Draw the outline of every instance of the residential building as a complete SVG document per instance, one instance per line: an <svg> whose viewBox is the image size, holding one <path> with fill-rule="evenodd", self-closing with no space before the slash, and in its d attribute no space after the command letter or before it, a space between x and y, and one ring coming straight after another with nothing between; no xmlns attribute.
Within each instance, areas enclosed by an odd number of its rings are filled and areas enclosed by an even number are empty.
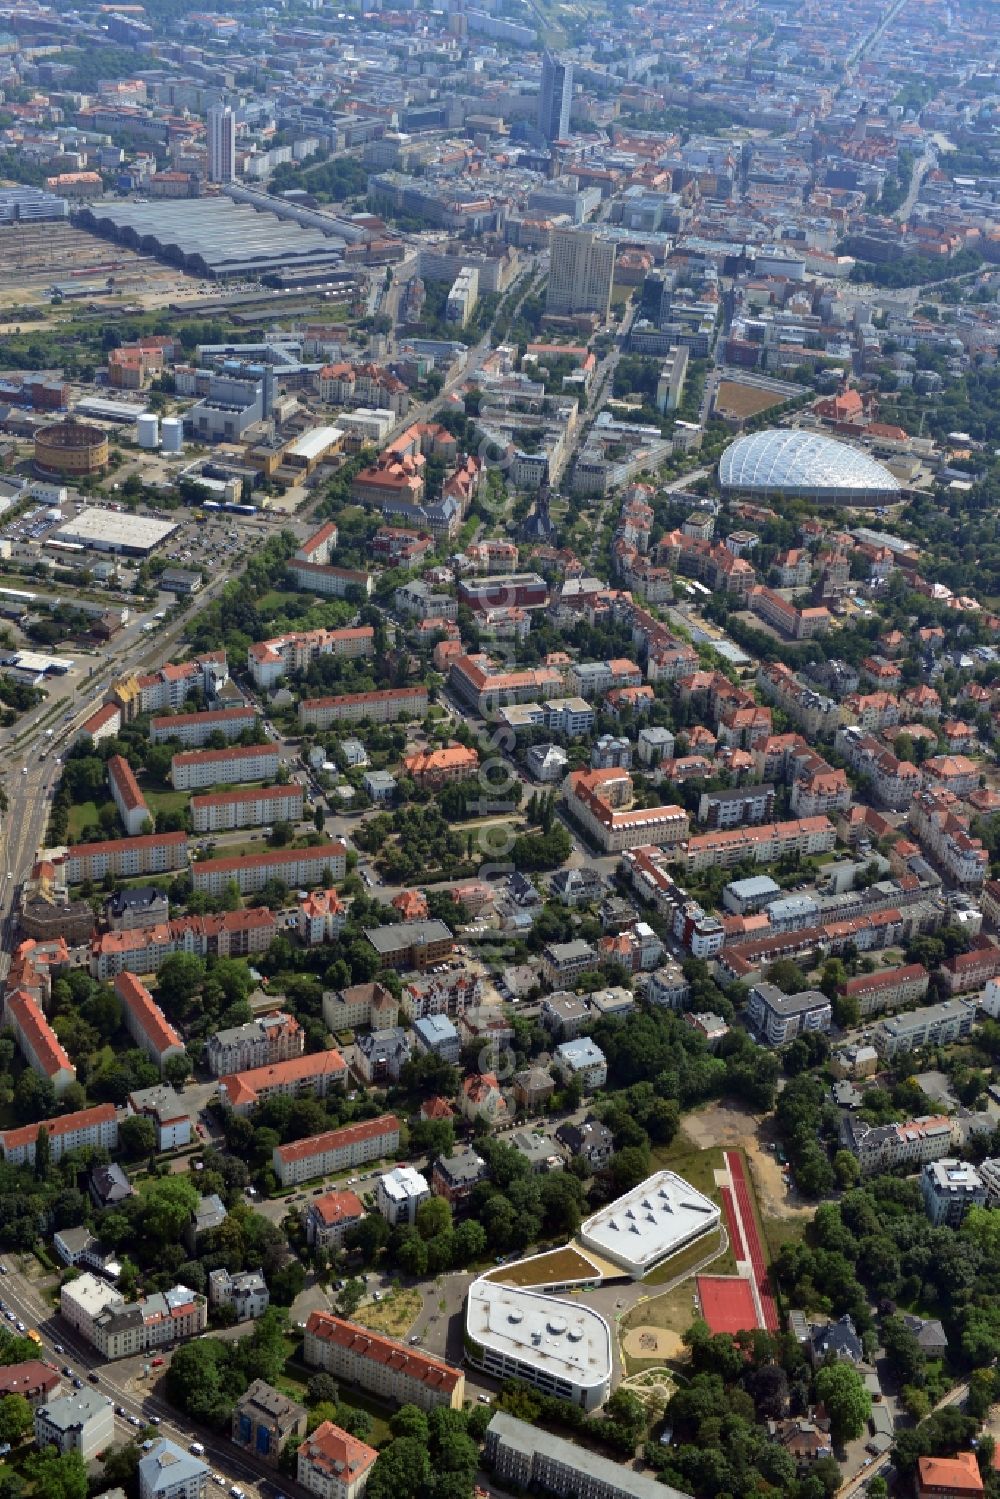
<svg viewBox="0 0 1000 1499"><path fill-rule="evenodd" d="M142 1454L139 1461L139 1499L203 1499L207 1492L210 1474L206 1465L195 1456L185 1451L169 1439L161 1438L152 1443Z"/></svg>
<svg viewBox="0 0 1000 1499"><path fill-rule="evenodd" d="M479 755L475 749L460 745L424 751L405 757L402 762L403 771L419 786L434 789L451 782L462 781L473 777L478 773Z"/></svg>
<svg viewBox="0 0 1000 1499"><path fill-rule="evenodd" d="M458 1211L469 1198L475 1186L488 1175L486 1164L470 1147L460 1147L447 1157L436 1157L431 1176L431 1190L433 1195L443 1197Z"/></svg>
<svg viewBox="0 0 1000 1499"><path fill-rule="evenodd" d="M413 1030L417 1052L422 1054L429 1053L438 1056L441 1060L457 1065L460 1059L461 1043L458 1029L446 1014L431 1014L413 1021Z"/></svg>
<svg viewBox="0 0 1000 1499"><path fill-rule="evenodd" d="M346 876L346 846L338 841L298 849L267 849L251 855L202 860L192 865L192 881L194 889L212 895L222 895L234 882L242 895L257 893L274 878L293 888L327 885Z"/></svg>
<svg viewBox="0 0 1000 1499"><path fill-rule="evenodd" d="M36 1407L34 1414L34 1437L39 1449L52 1445L62 1454L77 1453L86 1463L114 1444L114 1404L108 1397L96 1390L86 1387Z"/></svg>
<svg viewBox="0 0 1000 1499"><path fill-rule="evenodd" d="M584 973L597 968L597 955L593 947L582 939L577 938L565 943L550 943L542 950L542 974L549 983L563 985L574 982Z"/></svg>
<svg viewBox="0 0 1000 1499"><path fill-rule="evenodd" d="M493 1128L505 1123L509 1117L506 1103L494 1072L484 1072L463 1078L460 1095L459 1104L462 1117L470 1121L482 1119Z"/></svg>
<svg viewBox="0 0 1000 1499"><path fill-rule="evenodd" d="M337 630L318 629L301 632L292 632L261 642L254 642L248 649L248 668L257 687L270 690L289 670L306 670L313 660L326 655L349 659L372 655L374 651L374 629L370 626L358 626Z"/></svg>
<svg viewBox="0 0 1000 1499"><path fill-rule="evenodd" d="M355 1041L355 1067L358 1074L367 1084L375 1086L398 1083L402 1069L410 1059L410 1047L406 1031L399 1027L368 1031Z"/></svg>
<svg viewBox="0 0 1000 1499"><path fill-rule="evenodd" d="M299 896L297 929L300 940L307 946L315 946L334 941L339 935L346 921L346 908L335 888L316 890Z"/></svg>
<svg viewBox="0 0 1000 1499"><path fill-rule="evenodd" d="M935 1005L926 1006L915 1011L892 1016L885 1019L874 1029L873 1043L884 1061L890 1061L902 1054L927 1046L947 1045L969 1035L976 1017L976 1007L974 1002L960 998L953 998Z"/></svg>
<svg viewBox="0 0 1000 1499"><path fill-rule="evenodd" d="M975 1451L959 1452L953 1457L921 1456L917 1461L916 1491L917 1499L983 1499L984 1485Z"/></svg>
<svg viewBox="0 0 1000 1499"><path fill-rule="evenodd" d="M55 1165L67 1151L87 1147L115 1152L118 1142L118 1114L113 1104L106 1103L44 1121L0 1131L0 1151L5 1162L14 1166L33 1165L39 1132L44 1129L47 1135L50 1161Z"/></svg>
<svg viewBox="0 0 1000 1499"><path fill-rule="evenodd" d="M105 915L111 931L125 931L142 930L161 924L169 919L169 900L166 892L155 886L144 886L136 888L123 888L115 892L108 900L105 906Z"/></svg>
<svg viewBox="0 0 1000 1499"><path fill-rule="evenodd" d="M180 1284L163 1293L155 1293L136 1302L126 1303L121 1300L103 1311L94 1319L92 1343L107 1360L114 1360L150 1351L203 1333L207 1325L207 1299Z"/></svg>
<svg viewBox="0 0 1000 1499"><path fill-rule="evenodd" d="M343 1247L345 1235L362 1221L365 1215L364 1205L354 1192L347 1190L334 1190L312 1197L305 1212L305 1223L307 1242L318 1247L338 1250Z"/></svg>
<svg viewBox="0 0 1000 1499"><path fill-rule="evenodd" d="M255 1069L303 1056L306 1036L298 1021L291 1015L279 1011L264 1015L238 1026L224 1029L213 1034L206 1044L205 1059L210 1071L216 1076Z"/></svg>
<svg viewBox="0 0 1000 1499"><path fill-rule="evenodd" d="M66 1322L91 1344L96 1344L95 1323L107 1310L124 1304L124 1296L107 1281L88 1271L65 1283L60 1290L60 1312Z"/></svg>
<svg viewBox="0 0 1000 1499"><path fill-rule="evenodd" d="M128 836L135 836L143 832L147 825L152 826L152 817L130 765L121 755L114 755L107 762L108 781L112 796Z"/></svg>
<svg viewBox="0 0 1000 1499"><path fill-rule="evenodd" d="M236 115L231 107L222 103L213 105L209 110L207 118L208 160L208 177L211 182L228 183L236 180Z"/></svg>
<svg viewBox="0 0 1000 1499"><path fill-rule="evenodd" d="M539 1017L540 1024L553 1035L563 1040L573 1039L580 1035L585 1026L593 1020L586 1000L568 991L558 991L542 998L540 1006Z"/></svg>
<svg viewBox="0 0 1000 1499"><path fill-rule="evenodd" d="M699 822L710 828L728 828L766 823L773 817L775 794L773 785L763 784L702 793L699 804L698 817Z"/></svg>
<svg viewBox="0 0 1000 1499"><path fill-rule="evenodd" d="M0 1399L13 1395L22 1395L34 1409L57 1397L61 1389L60 1375L51 1365L38 1358L0 1367Z"/></svg>
<svg viewBox="0 0 1000 1499"><path fill-rule="evenodd" d="M613 1137L610 1129L593 1116L588 1116L580 1126L567 1121L556 1128L555 1137L573 1158L581 1157L592 1174L602 1170L610 1161L614 1153Z"/></svg>
<svg viewBox="0 0 1000 1499"><path fill-rule="evenodd" d="M105 982L124 970L142 974L155 972L173 952L188 952L200 957L240 957L266 951L277 933L277 917L266 907L252 907L243 910L177 918L144 930L111 931L96 937L91 944L90 973Z"/></svg>
<svg viewBox="0 0 1000 1499"><path fill-rule="evenodd" d="M401 687L368 692L303 699L298 706L299 722L302 727L325 729L336 723L369 721L375 723L395 722L405 719L421 719L426 715L428 704L427 687Z"/></svg>
<svg viewBox="0 0 1000 1499"><path fill-rule="evenodd" d="M381 966L397 969L424 969L439 963L451 954L454 944L451 932L444 923L438 920L424 920L366 929L365 936L379 957Z"/></svg>
<svg viewBox="0 0 1000 1499"><path fill-rule="evenodd" d="M970 1207L985 1207L987 1203L987 1189L975 1166L967 1162L948 1157L924 1164L920 1179L920 1186L926 1214L934 1226L946 1225L955 1228L959 1227Z"/></svg>
<svg viewBox="0 0 1000 1499"><path fill-rule="evenodd" d="M174 754L171 763L171 781L176 790L193 790L225 783L243 783L268 780L277 776L280 762L279 751L272 741L261 745L235 745L226 749L187 751Z"/></svg>
<svg viewBox="0 0 1000 1499"><path fill-rule="evenodd" d="M132 1092L129 1096L127 1104L129 1113L145 1116L153 1122L157 1135L157 1149L161 1152L189 1145L191 1138L191 1118L178 1093L169 1085L164 1083Z"/></svg>
<svg viewBox="0 0 1000 1499"><path fill-rule="evenodd" d="M276 1467L283 1449L292 1437L304 1438L306 1431L308 1414L305 1408L261 1379L256 1379L237 1400L233 1408L230 1435L232 1442L261 1461Z"/></svg>
<svg viewBox="0 0 1000 1499"><path fill-rule="evenodd" d="M35 999L23 989L15 989L5 994L3 1004L4 1026L12 1030L19 1049L28 1065L40 1076L49 1080L58 1099L76 1079L76 1069Z"/></svg>
<svg viewBox="0 0 1000 1499"><path fill-rule="evenodd" d="M209 1301L214 1306L230 1306L234 1308L237 1322L256 1321L269 1307L270 1294L261 1269L231 1272L223 1268L209 1271L208 1284Z"/></svg>
<svg viewBox="0 0 1000 1499"><path fill-rule="evenodd" d="M599 1046L590 1037L579 1037L573 1040L562 1043L555 1049L553 1056L553 1066L565 1083L575 1080L579 1081L585 1093L593 1092L603 1087L607 1080L607 1061Z"/></svg>
<svg viewBox="0 0 1000 1499"><path fill-rule="evenodd" d="M322 1369L339 1379L368 1391L383 1400L399 1404L413 1404L426 1411L442 1405L455 1409L462 1409L464 1397L464 1376L461 1371L420 1351L323 1312L312 1312L306 1324L302 1356L308 1366Z"/></svg>
<svg viewBox="0 0 1000 1499"><path fill-rule="evenodd" d="M922 1116L902 1124L871 1126L851 1115L846 1115L842 1124L842 1142L857 1158L863 1176L889 1171L903 1165L911 1170L947 1156L952 1148L952 1124L947 1115Z"/></svg>
<svg viewBox="0 0 1000 1499"><path fill-rule="evenodd" d="M387 1157L399 1148L399 1120L393 1115L383 1115L378 1117L273 1147L272 1164L279 1181L283 1187Z"/></svg>
<svg viewBox="0 0 1000 1499"><path fill-rule="evenodd" d="M322 1098L331 1088L344 1086L347 1078L347 1066L341 1053L334 1048L322 1052L296 1056L283 1061L220 1077L218 1085L219 1098L223 1106L245 1115L258 1105L275 1096L298 1096L307 1090Z"/></svg>
<svg viewBox="0 0 1000 1499"><path fill-rule="evenodd" d="M783 1046L800 1034L810 1032L829 1033L832 1017L830 1000L822 992L809 990L793 995L787 995L774 985L762 982L754 985L750 990L747 1002L747 1018L764 1041L775 1047Z"/></svg>
<svg viewBox="0 0 1000 1499"><path fill-rule="evenodd" d="M245 732L254 730L258 722L257 710L248 706L236 706L227 708L184 714L158 715L150 719L150 741L155 744L178 741L186 748L203 748L212 736L219 732L228 742L240 738Z"/></svg>
<svg viewBox="0 0 1000 1499"><path fill-rule="evenodd" d="M689 818L683 808L675 804L632 810L633 782L628 772L620 769L572 771L564 784L563 792L568 813L605 854L620 852L642 845L672 847L683 843L689 833Z"/></svg>
<svg viewBox="0 0 1000 1499"><path fill-rule="evenodd" d="M91 1169L88 1185L91 1197L97 1207L102 1208L119 1204L135 1194L135 1190L123 1168L116 1161L105 1164L94 1164Z"/></svg>
<svg viewBox="0 0 1000 1499"><path fill-rule="evenodd" d="M926 996L929 984L929 973L922 964L911 964L861 975L845 983L843 990L846 997L856 1000L862 1017L921 1001Z"/></svg>
<svg viewBox="0 0 1000 1499"><path fill-rule="evenodd" d="M328 992L323 995L323 1017L327 1026L334 1034L371 1027L386 1028L396 1025L399 1006L390 991L377 982L350 986L337 994Z"/></svg>
<svg viewBox="0 0 1000 1499"><path fill-rule="evenodd" d="M496 1412L486 1432L484 1452L487 1468L495 1475L501 1487L514 1485L522 1492L542 1491L561 1499L687 1499L679 1491L661 1483L653 1474L641 1474L626 1466L505 1413Z"/></svg>
<svg viewBox="0 0 1000 1499"><path fill-rule="evenodd" d="M836 840L836 829L825 815L797 820L767 824L761 826L708 833L691 837L682 851L681 863L691 873L707 868L730 867L742 862L773 863L786 854L797 853L804 856L832 851Z"/></svg>
<svg viewBox="0 0 1000 1499"><path fill-rule="evenodd" d="M162 1076L167 1061L173 1056L186 1056L184 1044L180 1036L167 1019L144 984L132 972L122 971L114 980L115 993L122 1007L125 1026L137 1044L158 1067Z"/></svg>
<svg viewBox="0 0 1000 1499"><path fill-rule="evenodd" d="M268 826L281 822L298 823L303 817L304 791L300 783L291 782L265 787L256 787L192 796L189 804L194 832L203 833L234 830L246 827Z"/></svg>
<svg viewBox="0 0 1000 1499"><path fill-rule="evenodd" d="M329 1421L323 1421L298 1449L296 1475L300 1485L319 1499L362 1499L370 1472L378 1456L376 1450Z"/></svg>
<svg viewBox="0 0 1000 1499"><path fill-rule="evenodd" d="M411 1225L415 1222L417 1210L431 1195L430 1187L425 1177L413 1167L397 1166L379 1177L376 1188L376 1205L380 1213L393 1227L403 1224Z"/></svg>

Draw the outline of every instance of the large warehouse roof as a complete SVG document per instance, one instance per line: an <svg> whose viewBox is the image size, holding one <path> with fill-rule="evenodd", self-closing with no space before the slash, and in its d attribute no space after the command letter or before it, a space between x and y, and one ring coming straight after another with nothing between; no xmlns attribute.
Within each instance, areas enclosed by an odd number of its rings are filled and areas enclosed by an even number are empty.
<svg viewBox="0 0 1000 1499"><path fill-rule="evenodd" d="M345 240L280 218L274 214L222 197L179 201L93 203L81 211L80 223L145 252L151 253L206 275L218 277L253 272L331 268L341 262Z"/></svg>
<svg viewBox="0 0 1000 1499"><path fill-rule="evenodd" d="M758 493L778 493L835 498L895 497L900 490L896 479L882 466L862 451L818 433L796 429L771 429L740 437L725 450L719 462L719 481L723 488Z"/></svg>
<svg viewBox="0 0 1000 1499"><path fill-rule="evenodd" d="M163 542L177 527L178 522L161 520L124 511L114 511L98 507L86 507L75 518L64 523L50 539L73 542L101 550L124 551L135 553L148 553Z"/></svg>

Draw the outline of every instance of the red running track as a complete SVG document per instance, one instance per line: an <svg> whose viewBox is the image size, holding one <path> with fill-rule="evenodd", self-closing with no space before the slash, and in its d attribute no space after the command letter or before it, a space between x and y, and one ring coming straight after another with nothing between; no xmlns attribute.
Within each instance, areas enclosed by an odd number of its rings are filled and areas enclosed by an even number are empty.
<svg viewBox="0 0 1000 1499"><path fill-rule="evenodd" d="M752 1271L757 1286L767 1331L775 1332L780 1330L776 1304L767 1279L766 1261L755 1221L750 1193L741 1156L735 1152L727 1152L726 1157L735 1196L741 1216L746 1237Z"/></svg>
<svg viewBox="0 0 1000 1499"><path fill-rule="evenodd" d="M728 1187L721 1187L721 1192L727 1228L733 1252L736 1260L741 1261L746 1259L742 1236L733 1203L731 1191Z"/></svg>

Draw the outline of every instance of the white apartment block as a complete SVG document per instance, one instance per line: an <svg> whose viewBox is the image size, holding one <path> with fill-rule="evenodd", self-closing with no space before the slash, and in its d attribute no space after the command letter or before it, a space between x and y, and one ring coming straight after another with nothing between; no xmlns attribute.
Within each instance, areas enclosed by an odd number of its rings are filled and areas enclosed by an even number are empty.
<svg viewBox="0 0 1000 1499"><path fill-rule="evenodd" d="M56 1164L66 1152L83 1147L101 1148L114 1153L118 1144L118 1115L114 1105L107 1103L45 1121L44 1125L48 1136L50 1160ZM30 1124L0 1132L0 1152L7 1163L17 1166L34 1164L37 1139L41 1124Z"/></svg>
<svg viewBox="0 0 1000 1499"><path fill-rule="evenodd" d="M112 1400L96 1390L85 1387L37 1407L34 1413L34 1436L37 1447L55 1446L61 1454L76 1453L87 1463L114 1443L114 1406Z"/></svg>
<svg viewBox="0 0 1000 1499"><path fill-rule="evenodd" d="M297 823L303 818L304 792L302 786L294 782L286 784L193 796L189 802L194 833L225 831L248 827L269 826L279 822Z"/></svg>
<svg viewBox="0 0 1000 1499"><path fill-rule="evenodd" d="M279 751L272 743L264 745L234 746L229 749L183 752L172 756L171 779L176 790L190 790L226 783L239 783L267 780L277 777L280 761Z"/></svg>
<svg viewBox="0 0 1000 1499"><path fill-rule="evenodd" d="M960 998L953 998L943 1002L886 1018L875 1028L872 1042L882 1059L889 1061L902 1054L925 1047L950 1044L969 1035L976 1017L976 1006L973 1001Z"/></svg>
<svg viewBox="0 0 1000 1499"><path fill-rule="evenodd" d="M145 874L163 873L186 867L188 860L188 842L186 832L160 834L153 834L70 846L60 860L68 884L78 884L88 879L99 881L111 874L125 879Z"/></svg>
<svg viewBox="0 0 1000 1499"><path fill-rule="evenodd" d="M274 1147L272 1164L281 1186L287 1187L318 1176L324 1176L391 1155L399 1147L399 1120L391 1114L375 1118Z"/></svg>
<svg viewBox="0 0 1000 1499"><path fill-rule="evenodd" d="M430 1197L430 1188L426 1179L414 1167L398 1166L379 1177L376 1189L376 1206L383 1217L393 1226L414 1223L418 1207Z"/></svg>
<svg viewBox="0 0 1000 1499"><path fill-rule="evenodd" d="M200 861L192 865L193 889L213 895L223 895L231 882L235 882L241 894L257 893L272 879L282 880L290 888L310 887L344 879L346 872L346 847L338 842L295 850L285 849L264 850L258 854Z"/></svg>
<svg viewBox="0 0 1000 1499"><path fill-rule="evenodd" d="M945 1115L920 1117L906 1123L873 1127L849 1115L843 1126L843 1143L857 1157L862 1175L869 1175L903 1166L912 1169L947 1156L952 1146L951 1120Z"/></svg>
<svg viewBox="0 0 1000 1499"><path fill-rule="evenodd" d="M985 1207L987 1203L987 1188L974 1164L953 1158L943 1158L923 1165L920 1183L925 1212L933 1225L959 1227L970 1207Z"/></svg>
<svg viewBox="0 0 1000 1499"><path fill-rule="evenodd" d="M250 707L233 707L224 709L153 717L150 721L150 739L155 745L176 739L187 748L202 748L213 734L220 732L227 741L237 740L248 729L254 729L258 720L257 711Z"/></svg>
<svg viewBox="0 0 1000 1499"><path fill-rule="evenodd" d="M62 1286L60 1293L60 1312L67 1323L92 1345L96 1345L94 1329L97 1319L108 1310L124 1304L124 1296L105 1280L88 1271Z"/></svg>

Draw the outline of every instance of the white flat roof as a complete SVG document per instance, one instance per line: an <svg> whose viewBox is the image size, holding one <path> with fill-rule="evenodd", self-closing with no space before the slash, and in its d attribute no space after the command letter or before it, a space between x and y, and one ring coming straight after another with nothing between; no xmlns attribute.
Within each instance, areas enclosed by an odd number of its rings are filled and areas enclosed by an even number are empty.
<svg viewBox="0 0 1000 1499"><path fill-rule="evenodd" d="M717 1224L720 1217L720 1208L674 1173L666 1170L654 1174L630 1191L598 1211L582 1224L580 1234L582 1242L613 1261L640 1273L652 1267L677 1249Z"/></svg>
<svg viewBox="0 0 1000 1499"><path fill-rule="evenodd" d="M287 448L287 454L302 458L308 461L321 457L329 448L344 436L343 429L333 426L319 426L303 433Z"/></svg>
<svg viewBox="0 0 1000 1499"><path fill-rule="evenodd" d="M102 545L106 547L151 550L160 544L178 528L178 522L91 506L82 509L75 518L64 523L54 535L60 540L78 542L84 545Z"/></svg>
<svg viewBox="0 0 1000 1499"><path fill-rule="evenodd" d="M426 1179L413 1167L397 1167L381 1176L380 1184L386 1195L396 1201L403 1201L413 1197L422 1197L427 1195L430 1189Z"/></svg>
<svg viewBox="0 0 1000 1499"><path fill-rule="evenodd" d="M482 1279L470 1286L467 1300L466 1329L470 1339L484 1347L542 1369L554 1377L584 1388L605 1383L611 1375L611 1336L609 1326L602 1316L577 1300L571 1301Z"/></svg>

